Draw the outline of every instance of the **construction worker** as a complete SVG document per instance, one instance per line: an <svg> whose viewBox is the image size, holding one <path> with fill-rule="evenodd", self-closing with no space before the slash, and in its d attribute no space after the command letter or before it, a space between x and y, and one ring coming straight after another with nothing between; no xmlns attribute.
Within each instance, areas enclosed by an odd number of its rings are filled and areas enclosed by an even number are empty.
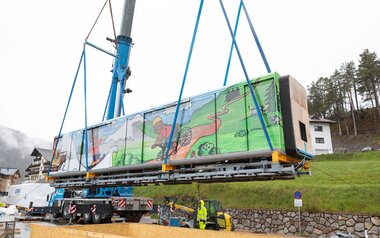
<svg viewBox="0 0 380 238"><path fill-rule="evenodd" d="M197 221L199 229L204 230L206 226L207 216L207 210L205 206L204 205L204 201L200 199L197 214Z"/></svg>

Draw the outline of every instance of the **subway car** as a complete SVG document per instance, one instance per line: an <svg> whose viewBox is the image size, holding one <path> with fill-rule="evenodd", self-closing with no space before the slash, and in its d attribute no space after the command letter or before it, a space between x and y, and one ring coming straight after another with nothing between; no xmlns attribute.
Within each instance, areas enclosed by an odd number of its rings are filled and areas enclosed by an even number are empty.
<svg viewBox="0 0 380 238"><path fill-rule="evenodd" d="M274 150L296 161L312 158L306 91L292 76L281 76L276 72L250 80L260 108L255 107L247 82L243 82L182 100L178 116L174 128L172 128L176 106L175 102L130 115L119 117L88 128L86 142L86 134L84 129L62 134L59 139L55 138L54 144L58 143L51 170L52 172L79 171L102 171L110 168L155 167L161 167L164 159L170 133L174 129L174 135L170 147L168 161L172 164L180 165L189 161L207 164L211 164L234 159L241 161L261 160L263 157L270 158L272 151L269 145L270 141ZM264 125L260 124L258 109L263 117ZM265 135L264 126L268 133L269 141ZM86 146L88 150L88 157L86 158Z"/></svg>

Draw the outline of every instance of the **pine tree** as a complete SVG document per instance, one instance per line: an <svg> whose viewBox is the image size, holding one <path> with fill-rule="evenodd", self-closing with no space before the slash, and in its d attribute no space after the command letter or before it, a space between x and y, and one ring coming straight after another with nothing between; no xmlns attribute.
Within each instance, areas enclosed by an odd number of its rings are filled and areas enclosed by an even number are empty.
<svg viewBox="0 0 380 238"><path fill-rule="evenodd" d="M326 117L325 95L324 83L324 78L319 78L316 82L312 82L310 87L309 85L308 90L308 106L310 114L317 114L315 115Z"/></svg>
<svg viewBox="0 0 380 238"><path fill-rule="evenodd" d="M355 114L355 107L354 105L352 91L354 87L353 86L356 79L356 72L355 65L353 61L352 61L348 63L343 63L341 67L340 72L342 79L343 86L342 89L344 92L345 97L348 99L350 107L352 121L353 123L354 135L357 136L357 130Z"/></svg>
<svg viewBox="0 0 380 238"><path fill-rule="evenodd" d="M373 105L373 100L375 101L375 105L377 112L377 118L380 118L379 92L380 82L380 62L375 52L371 52L366 48L360 55L359 65L358 72L358 83L359 87L358 89L360 94L364 97L365 101L370 99Z"/></svg>

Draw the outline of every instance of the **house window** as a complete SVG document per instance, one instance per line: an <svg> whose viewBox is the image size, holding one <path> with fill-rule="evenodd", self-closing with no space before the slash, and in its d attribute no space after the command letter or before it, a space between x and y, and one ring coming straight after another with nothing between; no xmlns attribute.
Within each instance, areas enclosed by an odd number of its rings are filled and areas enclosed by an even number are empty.
<svg viewBox="0 0 380 238"><path fill-rule="evenodd" d="M320 144L324 144L324 138L314 138L316 139L316 143Z"/></svg>
<svg viewBox="0 0 380 238"><path fill-rule="evenodd" d="M323 127L321 126L314 126L314 131L322 132L323 131Z"/></svg>
<svg viewBox="0 0 380 238"><path fill-rule="evenodd" d="M305 124L299 121L299 126L301 139L306 142L307 142L306 129Z"/></svg>

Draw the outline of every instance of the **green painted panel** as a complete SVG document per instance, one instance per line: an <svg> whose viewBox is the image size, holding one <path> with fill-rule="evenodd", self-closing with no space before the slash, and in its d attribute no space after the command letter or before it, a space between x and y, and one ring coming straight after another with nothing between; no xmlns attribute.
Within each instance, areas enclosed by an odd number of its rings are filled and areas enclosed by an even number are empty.
<svg viewBox="0 0 380 238"><path fill-rule="evenodd" d="M248 142L246 134L247 128L246 122L245 101L245 94L243 85L234 85L222 91L217 98L216 103L216 109L218 117L221 122L220 128L217 133L217 143L221 153L226 153L244 151L248 150L247 142Z"/></svg>

